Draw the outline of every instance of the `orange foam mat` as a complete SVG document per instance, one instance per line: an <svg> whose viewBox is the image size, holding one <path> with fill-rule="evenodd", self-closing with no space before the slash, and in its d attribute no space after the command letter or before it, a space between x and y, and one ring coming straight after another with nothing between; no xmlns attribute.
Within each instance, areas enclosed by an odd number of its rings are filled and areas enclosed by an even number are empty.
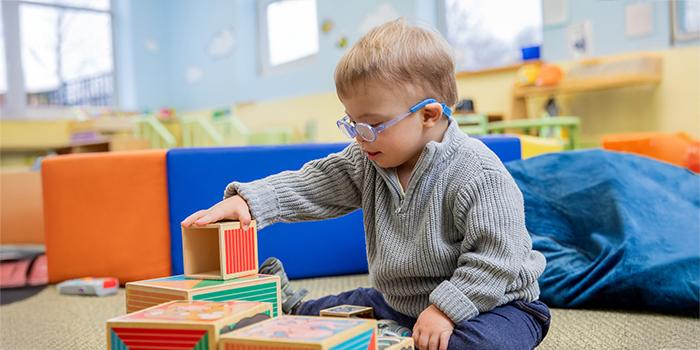
<svg viewBox="0 0 700 350"><path fill-rule="evenodd" d="M0 244L44 244L44 223L42 203L42 196L41 173L33 171L1 171L0 176Z"/></svg>
<svg viewBox="0 0 700 350"><path fill-rule="evenodd" d="M42 163L42 173L46 246L47 252L49 281L56 282L71 278L111 276L119 278L121 283L169 275L171 271L166 164L166 151L162 150L150 151L95 153L59 156L45 159Z"/></svg>
<svg viewBox="0 0 700 350"><path fill-rule="evenodd" d="M640 133L631 133L613 134L605 135L602 140L602 145L604 149L609 150L633 153L650 157L659 160L685 167L687 162L686 159L689 148L694 141L687 133L681 133L638 132Z"/></svg>

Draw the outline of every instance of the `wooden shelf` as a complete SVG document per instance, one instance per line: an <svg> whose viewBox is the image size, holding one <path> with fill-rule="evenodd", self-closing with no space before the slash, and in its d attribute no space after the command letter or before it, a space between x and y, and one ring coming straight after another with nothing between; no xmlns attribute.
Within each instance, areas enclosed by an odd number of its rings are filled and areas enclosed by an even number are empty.
<svg viewBox="0 0 700 350"><path fill-rule="evenodd" d="M633 75L623 75L600 78L562 80L560 84L553 86L539 87L535 86L515 87L513 91L514 97L527 97L585 92L635 86L648 85L654 85L660 83L661 79L661 75L651 74L637 74Z"/></svg>
<svg viewBox="0 0 700 350"><path fill-rule="evenodd" d="M78 140L67 143L52 143L29 145L0 146L0 153L46 153L51 151L55 151L60 154L67 153L77 153L87 151L94 149L97 151L108 151L109 149L110 137L99 136L97 137L85 140Z"/></svg>
<svg viewBox="0 0 700 350"><path fill-rule="evenodd" d="M527 99L531 97L550 97L555 98L559 95L568 94L574 94L640 86L656 86L662 81L662 59L657 53L635 53L617 56L601 57L581 61L568 70L564 78L559 84L552 86L514 86L511 91L511 109L507 119L528 118Z"/></svg>

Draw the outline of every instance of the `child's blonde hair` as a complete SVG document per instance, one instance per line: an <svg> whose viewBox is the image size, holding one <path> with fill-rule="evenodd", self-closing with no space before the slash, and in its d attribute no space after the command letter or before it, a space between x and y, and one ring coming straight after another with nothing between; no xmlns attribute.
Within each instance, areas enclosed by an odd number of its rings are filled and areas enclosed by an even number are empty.
<svg viewBox="0 0 700 350"><path fill-rule="evenodd" d="M454 62L452 58L450 46L439 33L412 25L407 24L404 19L400 18L386 23L373 29L364 36L340 59L335 71L335 80L337 93L341 98L350 94L357 83L373 81L398 85L408 83L421 89L426 98L435 98L449 106L455 105L457 97Z"/></svg>

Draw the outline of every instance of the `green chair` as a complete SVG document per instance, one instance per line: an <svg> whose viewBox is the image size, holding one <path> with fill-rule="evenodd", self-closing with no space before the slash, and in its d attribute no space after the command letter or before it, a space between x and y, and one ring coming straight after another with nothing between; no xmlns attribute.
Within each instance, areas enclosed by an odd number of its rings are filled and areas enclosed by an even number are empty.
<svg viewBox="0 0 700 350"><path fill-rule="evenodd" d="M230 109L214 110L210 115L206 113L196 113L183 115L179 118L182 126L183 140L183 146L188 147L234 145L269 144L287 144L291 142L291 137L292 133L290 129L285 127L271 128L261 132L251 132L245 124L238 118L230 113Z"/></svg>
<svg viewBox="0 0 700 350"><path fill-rule="evenodd" d="M483 135L488 134L488 118L486 115L476 114L456 114L452 117L457 123L462 131L470 135Z"/></svg>
<svg viewBox="0 0 700 350"><path fill-rule="evenodd" d="M182 130L182 146L186 147L209 146L220 146L225 144L223 135L217 129L209 118L199 115L184 115L179 118Z"/></svg>
<svg viewBox="0 0 700 350"><path fill-rule="evenodd" d="M527 135L532 130L537 130L539 137L550 138L568 139L566 146L567 151L580 148L580 118L572 116L545 116L538 119L518 119L489 123L487 128L490 133L502 133L509 129L522 129ZM563 134L566 130L566 135Z"/></svg>
<svg viewBox="0 0 700 350"><path fill-rule="evenodd" d="M149 144L151 148L158 149L164 148L166 149L176 147L176 139L170 131L152 114L137 116L135 120L134 136L137 138L145 139Z"/></svg>

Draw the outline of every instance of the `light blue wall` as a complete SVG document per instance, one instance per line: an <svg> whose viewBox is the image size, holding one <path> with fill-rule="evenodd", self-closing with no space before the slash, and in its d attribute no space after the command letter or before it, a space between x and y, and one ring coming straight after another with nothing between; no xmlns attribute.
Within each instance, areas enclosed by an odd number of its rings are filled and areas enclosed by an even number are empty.
<svg viewBox="0 0 700 350"><path fill-rule="evenodd" d="M170 104L169 83L169 61L168 57L169 25L168 0L128 0L124 1L113 1L115 36L114 48L116 55L116 69L117 93L120 107L127 109L151 109ZM159 51L155 53L146 50L146 42L147 38L159 44Z"/></svg>
<svg viewBox="0 0 700 350"><path fill-rule="evenodd" d="M257 5L255 0L208 0L204 2L192 0L123 0L115 11L117 30L117 62L120 105L125 108L154 109L166 106L182 109L210 108L230 105L234 103L303 95L318 92L334 91L333 74L336 63L345 51L336 47L337 40L343 35L348 36L350 46L361 36L360 23L381 4L389 4L399 15L433 25L435 13L426 10L434 0L396 0L374 1L319 0L317 4L319 26L327 18L336 24L330 33L319 32L320 50L313 63L262 77L259 72L257 34ZM231 27L235 34L235 46L231 55L223 58L212 58L207 53L207 46L217 31ZM188 67L196 67L203 73L197 82L188 82L185 77ZM158 42L160 49L156 54L145 49L146 37Z"/></svg>
<svg viewBox="0 0 700 350"><path fill-rule="evenodd" d="M568 20L563 24L544 28L543 35L542 57L547 61L556 61L572 59L568 50L567 41L567 26L587 20L591 21L592 51L593 56L607 55L635 51L650 51L671 48L671 35L669 1L651 0L620 0L612 1L590 0L567 0ZM651 34L640 37L630 38L625 36L625 9L627 5L641 2L648 2L652 5L653 29ZM693 43L685 43L682 45L697 44L697 41Z"/></svg>
<svg viewBox="0 0 700 350"><path fill-rule="evenodd" d="M115 0L115 46L117 54L118 91L121 107L132 109L156 109L164 106L187 109L222 107L239 102L256 101L334 91L333 74L336 63L345 51L334 46L340 36L347 35L350 46L361 36L360 23L381 4L389 4L398 15L435 27L436 21L436 0L318 0L318 24L329 18L336 24L329 34L320 33L320 51L311 64L265 76L259 75L257 33L257 6L255 0ZM649 2L653 8L653 32L648 36L628 39L625 35L625 6L640 0L568 0L568 18L565 24L544 28L542 54L545 61L571 60L567 47L566 29L569 24L590 20L592 25L593 56L633 51L645 51L670 48L670 27L668 1L641 0ZM224 58L211 58L207 53L208 42L219 30L232 28L235 34L235 46L231 55ZM201 79L192 83L186 82L185 75L188 67L196 67L202 71ZM160 47L157 53L146 49L146 39L152 39ZM697 44L697 41L681 45Z"/></svg>

